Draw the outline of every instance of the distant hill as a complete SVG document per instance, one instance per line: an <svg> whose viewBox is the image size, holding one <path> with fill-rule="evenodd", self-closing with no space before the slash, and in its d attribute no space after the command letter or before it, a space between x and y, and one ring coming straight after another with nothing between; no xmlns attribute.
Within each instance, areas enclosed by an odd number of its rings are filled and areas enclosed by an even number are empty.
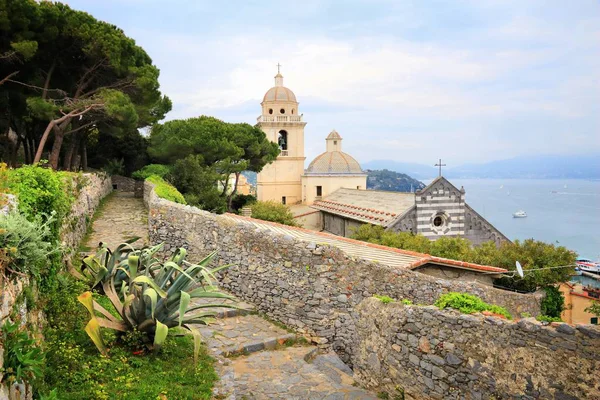
<svg viewBox="0 0 600 400"><path fill-rule="evenodd" d="M494 161L478 164L465 164L460 166L444 168L443 173L446 178L497 178L508 179L512 178L527 179L600 179L600 155L563 156L553 155L532 155L530 156L521 156L510 159ZM371 169L386 169L410 175L418 179L430 179L439 175L436 167L412 163L406 163L387 160L375 160L363 164L364 168Z"/></svg>
<svg viewBox="0 0 600 400"><path fill-rule="evenodd" d="M423 183L405 174L383 169L385 170L367 170L368 175L367 180L367 189L388 191L409 192L418 190L426 187Z"/></svg>

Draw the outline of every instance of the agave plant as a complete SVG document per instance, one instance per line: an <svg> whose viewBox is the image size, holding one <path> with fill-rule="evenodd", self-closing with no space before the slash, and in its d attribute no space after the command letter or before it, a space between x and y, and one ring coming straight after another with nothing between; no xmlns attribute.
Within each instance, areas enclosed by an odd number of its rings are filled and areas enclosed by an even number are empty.
<svg viewBox="0 0 600 400"><path fill-rule="evenodd" d="M102 288L121 318L115 317L94 300L90 291L81 294L77 299L88 309L91 319L84 329L102 354L108 354L101 335L100 327L108 328L123 332L135 330L147 334L151 348L156 351L160 348L172 328L185 328L194 336L194 356L197 360L201 339L199 332L193 328L191 324L206 324L217 315L215 311L205 310L216 307L236 307L232 305L225 306L221 303L189 306L193 298L232 299L232 296L219 292L215 284L215 273L230 266L225 265L212 269L207 267L215 256L216 252L210 254L197 264L192 264L185 261L186 249L179 248L167 262L161 262L153 255L162 248L162 244L154 247L130 252L125 263L121 262L116 263L111 272L104 274L102 282ZM96 315L98 311L102 317Z"/></svg>
<svg viewBox="0 0 600 400"><path fill-rule="evenodd" d="M90 286L97 289L102 290L102 284L105 280L110 279L115 269L126 267L128 262L127 259L130 254L137 255L143 254L148 257L152 257L161 247L160 245L150 248L136 249L130 245L141 238L135 237L121 244L112 252L104 243L98 248L95 254L84 257L82 263L80 271L77 271L77 276L87 281ZM116 278L117 287L120 287L122 279L126 276L125 271L118 270Z"/></svg>

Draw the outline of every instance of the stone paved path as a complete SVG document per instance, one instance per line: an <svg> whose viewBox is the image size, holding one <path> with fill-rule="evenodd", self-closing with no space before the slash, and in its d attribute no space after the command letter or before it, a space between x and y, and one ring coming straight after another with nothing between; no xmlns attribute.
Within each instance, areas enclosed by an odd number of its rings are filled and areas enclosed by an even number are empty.
<svg viewBox="0 0 600 400"><path fill-rule="evenodd" d="M141 198L134 198L133 193L121 192L113 192L104 204L99 216L93 222L92 229L92 233L83 245L92 251L97 248L100 242L104 243L111 249L115 248L126 240L136 236L141 238L134 243L135 247L140 247L148 243L148 237L147 210Z"/></svg>
<svg viewBox="0 0 600 400"><path fill-rule="evenodd" d="M195 299L193 305L207 303L224 305L224 307L208 309L219 313L211 325L198 325L209 351L217 359L216 368L221 378L214 391L215 399L246 400L273 399L326 400L377 399L375 395L356 386L352 377L352 371L333 353L319 354L315 346L307 345L297 336L257 315L250 304L236 301L237 309L228 308L229 300ZM140 246L148 243L147 211L141 199L133 197L132 193L115 192L107 201L92 226L92 232L85 244L92 252L101 241L112 249L131 237L138 236L142 238L134 245Z"/></svg>

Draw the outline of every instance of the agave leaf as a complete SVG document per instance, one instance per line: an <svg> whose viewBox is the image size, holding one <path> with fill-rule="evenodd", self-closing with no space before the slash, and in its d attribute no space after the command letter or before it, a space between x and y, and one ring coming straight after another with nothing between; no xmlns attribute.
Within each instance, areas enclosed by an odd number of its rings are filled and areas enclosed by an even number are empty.
<svg viewBox="0 0 600 400"><path fill-rule="evenodd" d="M91 318L95 318L92 293L89 291L87 291L78 296L78 301L84 305L90 314Z"/></svg>
<svg viewBox="0 0 600 400"><path fill-rule="evenodd" d="M119 320L103 307L98 303L94 300L93 303L94 310L99 312L105 316L107 318L112 321L116 322L120 322Z"/></svg>
<svg viewBox="0 0 600 400"><path fill-rule="evenodd" d="M153 280L146 276L139 276L137 277L130 282L135 283L143 283L147 284L155 290L159 296L163 298L167 297L167 293L160 288Z"/></svg>
<svg viewBox="0 0 600 400"><path fill-rule="evenodd" d="M195 368L198 364L198 358L201 346L202 341L202 337L199 331L196 329L192 327L188 326L186 326L189 330L193 337L194 343L194 366Z"/></svg>
<svg viewBox="0 0 600 400"><path fill-rule="evenodd" d="M110 279L104 282L103 287L105 295L109 298L111 302L119 314L123 316L124 314L123 309L123 305L119 297L116 293L113 279Z"/></svg>
<svg viewBox="0 0 600 400"><path fill-rule="evenodd" d="M220 266L210 270L211 274L215 275L214 274L224 269L228 268L232 266L234 266L234 264L226 264L221 266Z"/></svg>
<svg viewBox="0 0 600 400"><path fill-rule="evenodd" d="M234 300L235 298L232 296L228 294L220 292L214 291L209 291L199 290L203 288L198 288L189 293L192 298L218 298Z"/></svg>
<svg viewBox="0 0 600 400"><path fill-rule="evenodd" d="M154 339L154 350L157 351L164 342L168 334L168 327L159 321L157 319L156 324L156 329Z"/></svg>
<svg viewBox="0 0 600 400"><path fill-rule="evenodd" d="M165 269L166 268L174 268L174 269L182 274L195 283L195 281L193 277L188 274L185 270L176 263L172 261L169 261L164 264Z"/></svg>
<svg viewBox="0 0 600 400"><path fill-rule="evenodd" d="M127 325L125 323L121 322L110 321L106 319L102 318L97 318L97 321L100 327L103 327L112 329L124 332L127 332L129 329Z"/></svg>
<svg viewBox="0 0 600 400"><path fill-rule="evenodd" d="M144 291L144 295L149 297L151 300L151 314L152 318L154 318L155 308L156 310L157 297L157 293L154 289L150 288L148 288Z"/></svg>
<svg viewBox="0 0 600 400"><path fill-rule="evenodd" d="M126 310L129 305L135 300L136 296L133 294L129 294L126 298L123 304L123 308Z"/></svg>
<svg viewBox="0 0 600 400"><path fill-rule="evenodd" d="M184 291L181 291L180 303L179 308L179 321L178 326L181 326L183 321L184 314L185 314L189 304L190 300L190 295Z"/></svg>
<svg viewBox="0 0 600 400"><path fill-rule="evenodd" d="M91 339L98 349L103 355L107 355L107 351L102 339L100 331L100 325L97 319L94 317L86 324L85 331Z"/></svg>
<svg viewBox="0 0 600 400"><path fill-rule="evenodd" d="M131 255L129 255L128 260L128 264L130 275L129 274L130 279L134 279L137 277L139 258L139 256Z"/></svg>
<svg viewBox="0 0 600 400"><path fill-rule="evenodd" d="M188 313L199 309L208 308L223 308L240 309L244 309L235 305L232 305L220 303L216 303L214 304L203 304L199 305L189 308L186 312Z"/></svg>

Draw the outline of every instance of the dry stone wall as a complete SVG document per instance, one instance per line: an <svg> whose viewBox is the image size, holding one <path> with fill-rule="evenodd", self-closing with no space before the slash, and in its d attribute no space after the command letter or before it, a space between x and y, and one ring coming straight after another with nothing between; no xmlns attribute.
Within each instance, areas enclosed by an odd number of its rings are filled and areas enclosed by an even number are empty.
<svg viewBox="0 0 600 400"><path fill-rule="evenodd" d="M61 228L61 239L67 253L76 249L87 230L87 226L101 199L112 191L111 179L104 175L84 174L79 184L86 184L81 189L78 197L72 206L70 212ZM38 331L42 331L44 318L40 311L27 312L26 300L23 295L24 289L30 286L29 278L25 277L8 277L0 274L0 327L13 312L19 313L20 323L38 327ZM0 382L0 400L7 399L32 399L31 387L19 384L8 387ZM16 208L18 200L10 195L10 207L0 208L0 214L8 213L10 209ZM0 342L0 371L3 363L3 343ZM76 186L71 189L76 191Z"/></svg>
<svg viewBox="0 0 600 400"><path fill-rule="evenodd" d="M221 286L246 301L253 303L262 313L295 329L323 347L331 347L347 362L352 363L353 341L355 335L356 307L362 300L375 294L386 295L398 299L406 298L416 303L431 304L443 293L454 291L473 293L492 303L504 306L513 312L527 312L533 315L539 314L539 298L495 289L473 282L461 282L439 279L409 270L398 269L352 257L332 246L301 241L287 235L259 229L245 222L235 222L228 218L158 198L152 189L153 185L147 182L143 197L149 209L149 234L151 243L165 242L165 250L170 252L179 247L185 247L192 258L197 259L217 249L219 263L235 264L221 275Z"/></svg>
<svg viewBox="0 0 600 400"><path fill-rule="evenodd" d="M384 304L375 299L366 299L356 309L356 331L353 361L355 378L368 388L388 393L390 399L403 393L405 399L560 399L564 400L583 399L600 399L600 327L589 325L572 326L565 324L542 325L531 318L514 322L480 315L466 315L433 307L406 306L399 303Z"/></svg>
<svg viewBox="0 0 600 400"><path fill-rule="evenodd" d="M88 224L100 202L104 197L112 191L111 178L104 174L95 174L87 173L78 178L80 180L79 185L84 185L79 192L78 197L73 204L69 213L66 217L61 230L61 237L62 245L69 249L76 249L86 233ZM74 186L71 190L76 190Z"/></svg>

